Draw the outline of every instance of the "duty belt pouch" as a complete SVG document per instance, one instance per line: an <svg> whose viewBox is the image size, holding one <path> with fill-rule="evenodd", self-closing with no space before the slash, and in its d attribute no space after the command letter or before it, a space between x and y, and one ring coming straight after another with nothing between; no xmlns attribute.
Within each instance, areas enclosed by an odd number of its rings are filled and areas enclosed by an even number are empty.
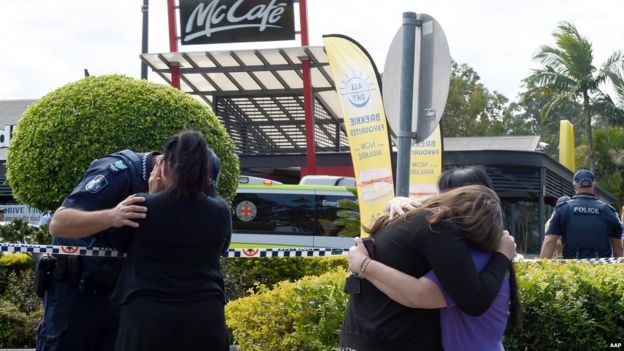
<svg viewBox="0 0 624 351"><path fill-rule="evenodd" d="M45 292L49 287L51 282L54 277L56 266L56 258L50 255L43 255L39 260L36 267L34 287L36 295L40 298L43 298Z"/></svg>
<svg viewBox="0 0 624 351"><path fill-rule="evenodd" d="M67 283L75 286L78 282L79 275L81 271L81 268L79 260L79 256L69 255L57 255L56 258L56 267L54 277L56 280L63 281Z"/></svg>

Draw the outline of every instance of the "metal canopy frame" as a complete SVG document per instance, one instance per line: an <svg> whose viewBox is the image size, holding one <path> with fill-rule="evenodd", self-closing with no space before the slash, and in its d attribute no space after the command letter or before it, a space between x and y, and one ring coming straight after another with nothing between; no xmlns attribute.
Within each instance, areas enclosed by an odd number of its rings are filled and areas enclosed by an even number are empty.
<svg viewBox="0 0 624 351"><path fill-rule="evenodd" d="M237 145L238 154L279 154L304 152L306 148L302 60L310 60L314 103L316 152L349 151L349 145L340 113L339 102L334 83L330 73L328 59L322 46L247 50L235 50L208 52L178 52L141 55L142 60L169 85L172 81L171 68L173 64L179 66L180 88L211 106Z"/></svg>

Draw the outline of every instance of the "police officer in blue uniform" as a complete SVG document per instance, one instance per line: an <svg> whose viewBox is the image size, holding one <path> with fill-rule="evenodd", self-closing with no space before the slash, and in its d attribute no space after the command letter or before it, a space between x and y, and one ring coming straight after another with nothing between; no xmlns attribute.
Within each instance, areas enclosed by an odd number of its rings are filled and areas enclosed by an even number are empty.
<svg viewBox="0 0 624 351"><path fill-rule="evenodd" d="M148 191L148 181L152 168L159 160L159 152L141 153L125 150L93 161L81 180L55 213L50 223L50 233L54 236L53 244L60 245L115 248L124 250L124 237L121 227L137 227L136 219L145 218L147 209L140 204L145 200L132 194ZM113 350L118 324L118 309L110 304L110 296L115 284L123 260L119 258L106 258L58 255L54 277L44 296L44 317L38 328L37 351L68 351Z"/></svg>
<svg viewBox="0 0 624 351"><path fill-rule="evenodd" d="M568 259L591 258L599 258L615 256L620 258L623 254L622 235L622 226L615 209L608 204L597 199L595 192L595 178L593 173L587 170L579 170L574 174L573 183L576 194L569 200L558 205L545 235L540 258L552 258L553 250L558 239L561 238L563 246L562 257Z"/></svg>

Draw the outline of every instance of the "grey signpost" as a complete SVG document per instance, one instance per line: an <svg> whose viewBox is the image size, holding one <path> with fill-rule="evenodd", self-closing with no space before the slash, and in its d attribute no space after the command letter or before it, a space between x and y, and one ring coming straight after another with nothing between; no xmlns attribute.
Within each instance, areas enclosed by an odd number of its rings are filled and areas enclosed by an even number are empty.
<svg viewBox="0 0 624 351"><path fill-rule="evenodd" d="M450 80L450 55L447 40L441 27L434 18L426 14L418 14L406 11L403 15L403 24L394 37L386 58L382 80L384 107L389 125L397 145L396 192L398 196L409 196L410 151L412 142L421 142L431 135L439 123L442 116L448 95Z"/></svg>

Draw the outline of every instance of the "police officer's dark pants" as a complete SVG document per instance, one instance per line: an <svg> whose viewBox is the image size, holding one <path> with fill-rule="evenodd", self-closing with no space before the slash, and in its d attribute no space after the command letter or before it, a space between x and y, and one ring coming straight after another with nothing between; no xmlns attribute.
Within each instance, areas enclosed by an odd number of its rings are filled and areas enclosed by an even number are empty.
<svg viewBox="0 0 624 351"><path fill-rule="evenodd" d="M119 317L118 308L110 303L110 292L94 291L81 292L77 287L62 281L54 280L46 293L44 299L44 318L38 328L37 351L113 351Z"/></svg>

